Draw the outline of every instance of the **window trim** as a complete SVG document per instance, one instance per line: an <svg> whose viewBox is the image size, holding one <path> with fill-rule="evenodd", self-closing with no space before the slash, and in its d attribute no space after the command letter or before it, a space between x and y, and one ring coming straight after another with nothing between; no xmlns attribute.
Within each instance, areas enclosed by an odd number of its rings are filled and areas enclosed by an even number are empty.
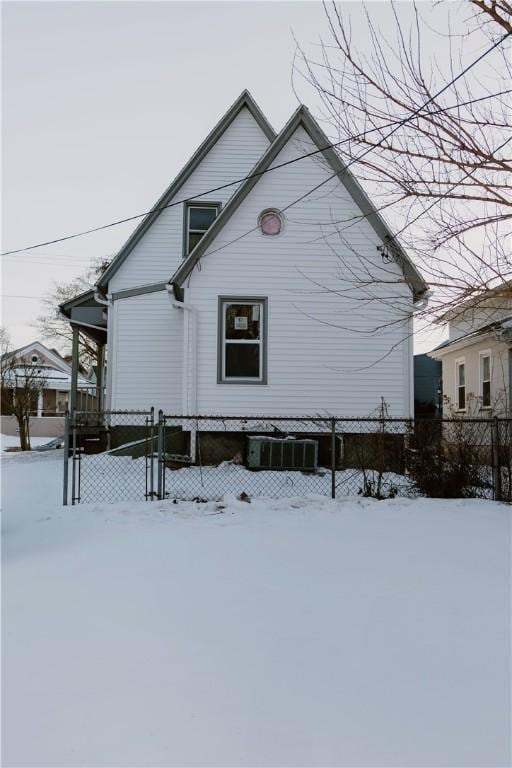
<svg viewBox="0 0 512 768"><path fill-rule="evenodd" d="M456 406L456 410L460 412L465 412L467 403L467 374L466 361L465 357L460 357L455 360L455 388ZM461 388L459 385L459 368L462 364L464 367L464 408L459 408L459 389Z"/></svg>
<svg viewBox="0 0 512 768"><path fill-rule="evenodd" d="M183 208L183 234L182 255L183 259L187 258L189 254L188 248L189 240L189 210L192 208L215 208L217 211L217 218L223 206L221 202L197 200L192 200L184 203ZM204 233L205 235L208 230L205 230Z"/></svg>
<svg viewBox="0 0 512 768"><path fill-rule="evenodd" d="M492 353L490 348L479 352L479 393L481 400L481 408L485 410L492 410L491 392L492 372ZM483 378L483 359L487 357L489 358L489 398L490 400L489 405L484 405L483 390L484 379Z"/></svg>
<svg viewBox="0 0 512 768"><path fill-rule="evenodd" d="M218 296L217 348L217 384L224 385L254 385L258 386L267 385L268 381L267 376L268 344L268 297L264 296L248 296L239 295L235 296ZM224 374L225 346L224 327L224 307L225 303L238 303L243 304L258 303L262 305L263 323L263 330L260 341L261 355L261 377L257 379L253 378L225 379Z"/></svg>

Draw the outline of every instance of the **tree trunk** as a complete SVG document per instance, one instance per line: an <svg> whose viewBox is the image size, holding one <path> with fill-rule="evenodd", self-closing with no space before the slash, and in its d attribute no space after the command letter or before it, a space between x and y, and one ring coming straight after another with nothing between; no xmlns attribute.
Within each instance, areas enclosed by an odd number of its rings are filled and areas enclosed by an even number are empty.
<svg viewBox="0 0 512 768"><path fill-rule="evenodd" d="M20 445L22 451L31 450L30 440L29 423L29 417L22 415L17 417L18 425L19 429Z"/></svg>

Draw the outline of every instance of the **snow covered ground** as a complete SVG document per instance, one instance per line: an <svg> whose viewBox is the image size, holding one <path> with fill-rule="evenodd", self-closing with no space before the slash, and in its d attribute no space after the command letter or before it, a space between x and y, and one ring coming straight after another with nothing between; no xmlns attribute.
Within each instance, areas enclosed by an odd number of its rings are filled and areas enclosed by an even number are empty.
<svg viewBox="0 0 512 768"><path fill-rule="evenodd" d="M189 466L177 469L165 468L165 491L168 498L189 501L197 499L220 500L226 492L239 496L242 492L252 496L270 496L275 498L295 496L331 496L331 472L323 467L314 473L291 471L251 471L244 466L230 462L225 462L219 465L205 466ZM82 456L80 478L80 503L144 500L146 491L146 458L133 459L129 456L115 456L103 453ZM355 468L336 471L337 495L356 495L364 486L363 473ZM414 493L410 480L404 475L388 472L383 475L382 489L383 495L388 495L393 488L393 495L408 496ZM154 488L157 488L158 461L155 457L153 468L154 472ZM376 481L377 473L367 469L367 479ZM70 462L70 477L72 471Z"/></svg>
<svg viewBox="0 0 512 768"><path fill-rule="evenodd" d="M2 434L0 434L0 445L1 451L5 451L9 448L19 448L20 444L19 435L14 436ZM34 448L38 446L43 445L54 439L53 437L31 437L31 447Z"/></svg>
<svg viewBox="0 0 512 768"><path fill-rule="evenodd" d="M505 766L510 764L510 631L511 507L487 501L443 502L428 500L306 499L242 502L233 497L205 504L160 502L60 506L62 452L3 454L3 766Z"/></svg>

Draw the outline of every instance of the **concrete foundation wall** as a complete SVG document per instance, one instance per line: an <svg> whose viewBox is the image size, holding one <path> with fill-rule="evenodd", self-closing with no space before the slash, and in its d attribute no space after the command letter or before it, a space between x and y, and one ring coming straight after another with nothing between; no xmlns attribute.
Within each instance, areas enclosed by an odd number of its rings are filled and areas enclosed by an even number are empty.
<svg viewBox="0 0 512 768"><path fill-rule="evenodd" d="M30 435L34 437L58 437L64 435L64 417L30 417ZM18 426L16 418L12 416L2 415L0 418L0 428L2 434L14 436L18 434Z"/></svg>

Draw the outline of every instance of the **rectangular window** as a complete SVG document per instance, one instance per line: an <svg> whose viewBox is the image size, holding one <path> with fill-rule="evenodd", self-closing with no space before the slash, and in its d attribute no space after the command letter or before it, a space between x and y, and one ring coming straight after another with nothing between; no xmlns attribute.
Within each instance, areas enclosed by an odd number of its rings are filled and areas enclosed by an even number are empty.
<svg viewBox="0 0 512 768"><path fill-rule="evenodd" d="M184 245L184 257L188 255L202 238L217 216L221 207L219 203L205 203L200 202L185 204L185 217L184 228L185 232Z"/></svg>
<svg viewBox="0 0 512 768"><path fill-rule="evenodd" d="M481 389L482 407L489 408L491 405L491 357L489 353L485 353L480 356L480 369Z"/></svg>
<svg viewBox="0 0 512 768"><path fill-rule="evenodd" d="M220 298L219 303L219 373L218 378L219 382L236 383L265 383L266 375L266 298L255 299L243 298Z"/></svg>
<svg viewBox="0 0 512 768"><path fill-rule="evenodd" d="M457 408L460 410L465 410L466 404L466 389L465 366L465 362L460 361L456 363L456 375L457 397Z"/></svg>

